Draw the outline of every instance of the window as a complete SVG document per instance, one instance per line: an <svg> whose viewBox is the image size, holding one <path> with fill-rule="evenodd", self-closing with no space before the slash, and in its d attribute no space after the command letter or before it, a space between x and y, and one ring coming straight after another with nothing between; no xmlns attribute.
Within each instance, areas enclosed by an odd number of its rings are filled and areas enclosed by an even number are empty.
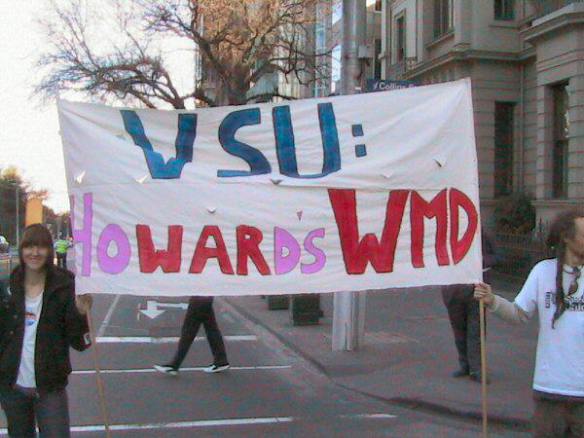
<svg viewBox="0 0 584 438"><path fill-rule="evenodd" d="M322 54L327 53L327 41L326 28L320 7L317 10L317 21L315 24L315 49L317 58L316 59L316 68L324 72L327 70L326 60L323 60ZM314 83L314 96L318 97L325 96L327 87L325 79L319 77Z"/></svg>
<svg viewBox="0 0 584 438"><path fill-rule="evenodd" d="M451 0L434 0L434 38L438 37L446 33L450 30L451 26Z"/></svg>
<svg viewBox="0 0 584 438"><path fill-rule="evenodd" d="M494 16L496 20L515 20L514 7L514 0L495 0L494 5Z"/></svg>
<svg viewBox="0 0 584 438"><path fill-rule="evenodd" d="M340 20L342 19L342 1L338 0L335 0L332 5L332 23L334 24Z"/></svg>
<svg viewBox="0 0 584 438"><path fill-rule="evenodd" d="M499 197L511 194L513 189L513 153L514 133L513 129L514 121L514 104L505 102L495 102L495 160L494 164L495 168L494 179L495 189L494 196Z"/></svg>
<svg viewBox="0 0 584 438"><path fill-rule="evenodd" d="M377 79L381 79L381 59L380 61L379 56L381 53L381 39L377 39L375 40L374 69L374 78Z"/></svg>
<svg viewBox="0 0 584 438"><path fill-rule="evenodd" d="M398 63L403 61L405 57L405 19L403 14L396 21L396 59Z"/></svg>
<svg viewBox="0 0 584 438"><path fill-rule="evenodd" d="M382 11L382 0L376 0L375 3L375 11L379 12Z"/></svg>
<svg viewBox="0 0 584 438"><path fill-rule="evenodd" d="M569 104L569 99L567 91L567 84L563 84L553 87L553 102L554 106L553 121L553 130L552 173L552 194L553 198L562 198L567 196L567 175L568 171L567 160L568 156L569 122L568 114Z"/></svg>
<svg viewBox="0 0 584 438"><path fill-rule="evenodd" d="M331 92L335 94L338 90L336 88L337 84L340 80L341 76L341 64L342 50L342 46L339 44L332 49L331 66Z"/></svg>
<svg viewBox="0 0 584 438"><path fill-rule="evenodd" d="M326 26L322 23L317 23L315 26L315 42L316 50L317 54L321 54L326 52L326 45L327 41L326 30Z"/></svg>

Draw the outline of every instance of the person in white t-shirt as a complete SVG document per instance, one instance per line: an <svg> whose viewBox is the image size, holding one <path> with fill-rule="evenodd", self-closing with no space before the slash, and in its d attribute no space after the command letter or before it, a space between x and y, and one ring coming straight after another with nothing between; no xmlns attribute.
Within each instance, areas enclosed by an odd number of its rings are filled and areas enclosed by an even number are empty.
<svg viewBox="0 0 584 438"><path fill-rule="evenodd" d="M578 208L559 215L551 225L547 243L556 253L556 258L541 261L533 268L520 292L512 303L492 292L490 285L481 282L475 286L475 298L483 300L488 309L501 318L512 323L524 323L537 313L539 318L539 330L533 386L535 405L533 424L535 437L584 437L584 278L581 278L584 267L584 208Z"/></svg>
<svg viewBox="0 0 584 438"><path fill-rule="evenodd" d="M6 416L8 433L12 437L35 437L37 425L42 438L66 438L70 436L68 401L66 388L71 370L69 351L71 347L81 351L91 346L87 316L92 304L91 295L76 295L74 277L70 271L54 266L52 237L48 229L39 223L25 228L19 248L20 264L12 271L8 284L0 281L0 404Z"/></svg>

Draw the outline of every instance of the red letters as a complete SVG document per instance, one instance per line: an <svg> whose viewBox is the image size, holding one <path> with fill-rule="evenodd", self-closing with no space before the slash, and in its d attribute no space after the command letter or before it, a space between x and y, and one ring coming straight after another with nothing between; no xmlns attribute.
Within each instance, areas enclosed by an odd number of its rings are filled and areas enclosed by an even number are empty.
<svg viewBox="0 0 584 438"><path fill-rule="evenodd" d="M217 258L221 272L225 274L232 275L234 274L233 268L229 258L222 234L218 226L211 226L207 225L203 229L199 238L197 244L190 267L189 273L201 273L205 267L206 263L209 258ZM206 244L209 237L213 237L216 247L212 248L207 247Z"/></svg>
<svg viewBox="0 0 584 438"><path fill-rule="evenodd" d="M183 227L178 225L168 226L168 241L167 250L155 250L153 242L150 227L147 225L136 225L136 231L139 259L140 271L144 273L152 273L160 266L163 272L168 273L180 271L181 261Z"/></svg>
<svg viewBox="0 0 584 438"><path fill-rule="evenodd" d="M424 268L424 218L436 218L436 233L435 248L438 265L443 266L450 265L447 248L447 230L448 226L447 217L447 191L445 188L429 202L425 201L416 191L412 192L410 203L411 245L411 255L412 265L416 268Z"/></svg>
<svg viewBox="0 0 584 438"><path fill-rule="evenodd" d="M407 202L410 197L410 219L411 263L414 268L425 268L425 221L434 219L436 226L436 235L431 237L438 266L461 263L472 246L478 229L478 215L477 208L466 194L456 189L442 189L429 201L415 191L405 190L393 190L389 192L386 204L383 228L380 238L374 233L367 233L360 237L357 210L356 190L346 189L329 189L328 193L338 230L345 269L348 275L363 275L370 264L375 273L393 273L397 245ZM216 258L222 274L248 276L248 264L251 259L260 275L271 275L270 268L260 248L263 238L262 230L249 225L240 225L236 227L237 264L234 270L221 230L218 225L206 225L200 233L188 273L199 274L203 272L209 259ZM180 273L183 232L183 227L177 225L169 226L167 248L158 250L154 247L150 227L146 225L136 225L136 232L140 271L144 273L153 273L160 267L163 273ZM276 274L288 273L297 267L300 257L300 246L293 236L285 230L276 227L274 233L274 268ZM312 274L323 269L327 260L326 254L312 245L312 237L324 237L324 228L309 232L311 239L305 240L305 250L317 259L315 263L301 266L302 274ZM464 213L468 219L467 226L459 240L460 217ZM213 238L214 246L207 247L208 238ZM284 258L283 248L288 248L289 254Z"/></svg>
<svg viewBox="0 0 584 438"><path fill-rule="evenodd" d="M411 191L410 212L411 236L411 255L412 265L416 268L424 268L424 238L425 234L424 223L425 218L435 218L436 224L435 250L438 266L445 266L450 264L448 249L448 228L450 224L450 249L454 263L458 263L465 257L473 243L478 224L478 216L476 208L470 199L462 192L456 189L444 189L428 202L415 191ZM367 234L359 240L358 220L356 209L356 198L354 190L331 189L328 191L339 233L341 247L347 274L363 274L369 261L377 274L392 272L397 241L400 231L405 207L410 191L404 190L395 190L390 192L386 208L385 222L380 242L374 234ZM463 209L468 217L468 226L462 238L458 241L459 225L459 209Z"/></svg>
<svg viewBox="0 0 584 438"><path fill-rule="evenodd" d="M476 234L478 223L478 214L476 208L470 199L462 192L456 189L451 189L449 202L450 206L451 227L450 240L450 245L454 264L458 264L465 256L469 250ZM461 240L458 240L459 228L459 207L464 210L468 218L468 226Z"/></svg>
<svg viewBox="0 0 584 438"><path fill-rule="evenodd" d="M249 257L262 275L270 275L270 269L259 247L259 245L263 239L262 232L257 228L240 224L236 229L237 241L237 275L248 275L248 268L247 263Z"/></svg>
<svg viewBox="0 0 584 438"><path fill-rule="evenodd" d="M391 191L387 202L385 222L380 243L374 234L366 234L359 242L359 236L356 207L355 190L328 189L328 192L338 228L346 270L348 274L363 274L369 261L377 273L392 272L397 241L409 192L405 190L397 190Z"/></svg>

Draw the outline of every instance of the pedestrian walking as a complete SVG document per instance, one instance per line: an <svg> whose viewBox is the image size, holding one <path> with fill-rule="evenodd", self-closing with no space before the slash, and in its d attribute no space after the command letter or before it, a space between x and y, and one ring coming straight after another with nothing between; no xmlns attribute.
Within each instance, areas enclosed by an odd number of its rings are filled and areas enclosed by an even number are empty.
<svg viewBox="0 0 584 438"><path fill-rule="evenodd" d="M188 308L183 323L181 331L181 335L176 353L174 357L170 363L163 365L154 365L154 369L160 372L170 375L177 375L180 367L187 354L189 349L197 334L201 324L204 326L208 342L212 352L214 360L214 362L203 370L208 373L215 373L228 369L230 366L228 362L222 335L218 326L213 308L213 297L199 297L195 296L190 298Z"/></svg>
<svg viewBox="0 0 584 438"><path fill-rule="evenodd" d="M450 322L453 332L458 356L459 368L451 375L456 378L468 376L472 381L481 382L480 324L479 303L473 298L474 284L456 284L442 287L442 298L448 312ZM490 271L496 263L497 257L494 243L492 239L483 229L481 234L483 267L483 279L486 283L490 283Z"/></svg>
<svg viewBox="0 0 584 438"><path fill-rule="evenodd" d="M555 258L541 261L533 269L513 303L492 293L491 285L482 282L475 286L475 298L483 300L488 309L503 319L512 323L524 323L538 313L539 329L533 386L535 405L533 420L533 436L540 438L548 437L584 438L584 282L581 277L584 266L584 208L580 207L559 215L552 223L547 241L548 246L555 250Z"/></svg>
<svg viewBox="0 0 584 438"><path fill-rule="evenodd" d="M55 250L57 258L57 266L64 269L67 269L67 252L71 245L71 241L64 239L58 239L55 243Z"/></svg>
<svg viewBox="0 0 584 438"><path fill-rule="evenodd" d="M43 438L66 438L70 436L68 401L66 389L71 368L69 353L70 346L81 352L90 346L90 341L87 314L91 308L92 300L90 295L75 296L73 273L54 266L53 243L49 230L41 224L34 224L25 229L19 248L20 265L12 271L8 284L0 283L0 404L6 415L9 437L35 437L37 425Z"/></svg>

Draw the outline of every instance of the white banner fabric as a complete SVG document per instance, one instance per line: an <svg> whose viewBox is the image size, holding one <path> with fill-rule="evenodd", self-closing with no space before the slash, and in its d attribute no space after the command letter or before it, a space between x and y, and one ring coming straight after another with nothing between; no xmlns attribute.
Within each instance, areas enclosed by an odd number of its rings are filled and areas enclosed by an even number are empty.
<svg viewBox="0 0 584 438"><path fill-rule="evenodd" d="M77 292L170 296L189 295L235 295L312 293L475 282L481 278L481 253L477 167L470 80L401 90L277 103L177 111L114 108L100 105L59 101L59 113L74 234Z"/></svg>

